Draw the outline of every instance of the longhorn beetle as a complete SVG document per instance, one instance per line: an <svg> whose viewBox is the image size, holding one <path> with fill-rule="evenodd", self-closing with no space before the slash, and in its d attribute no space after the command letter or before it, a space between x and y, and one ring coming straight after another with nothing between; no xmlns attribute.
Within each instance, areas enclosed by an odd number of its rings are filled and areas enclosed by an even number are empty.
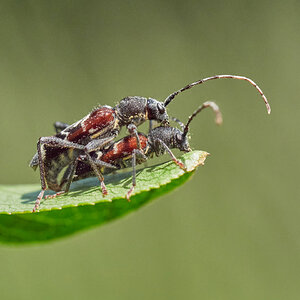
<svg viewBox="0 0 300 300"><path fill-rule="evenodd" d="M100 169L95 172L85 155L79 155L77 159L64 174L64 178L68 178L67 190L45 197L52 198L69 191L70 182L97 175L100 180L98 173L104 174L108 174L118 169L126 168L132 165L133 172L132 185L126 196L129 202L132 193L136 184L136 164L141 164L154 155L159 156L167 152L171 157L174 163L184 170L186 169L183 163L178 160L172 152L171 149L177 148L181 151L187 152L191 151L188 140L188 136L189 126L194 117L205 108L210 107L216 113L215 121L218 125L222 123L222 116L218 106L213 102L208 101L202 104L190 117L185 125L178 120L174 119L181 126L182 131L177 128L168 126L160 126L151 130L147 136L138 132L141 148L140 150L135 137L129 135L114 143L108 149L100 149L91 153L94 162Z"/></svg>
<svg viewBox="0 0 300 300"><path fill-rule="evenodd" d="M92 152L96 150L102 149L112 143L119 133L122 126L126 126L130 134L135 136L138 145L138 149L141 149L140 139L138 134L137 127L147 120L154 120L159 122L163 125L167 125L170 120L165 108L178 94L195 86L206 82L210 80L227 78L243 80L247 81L256 88L264 100L268 113L270 113L271 109L266 97L256 83L247 77L234 75L217 75L211 77L205 78L187 85L181 89L170 94L163 102L150 98L135 96L127 97L123 99L113 108L109 106L99 106L86 116L75 123L66 127L54 136L48 137L42 137L38 140L37 147L37 152L31 160L30 166L35 169L39 166L42 190L37 198L37 203L41 200L47 187L46 170L57 174L56 167L57 162L61 171L64 167L68 167L77 155L78 150L84 153L91 166L96 170L96 166L90 154ZM102 178L101 185L104 193L107 193ZM57 131L61 130L58 126ZM48 185L49 188L53 188Z"/></svg>
<svg viewBox="0 0 300 300"><path fill-rule="evenodd" d="M170 156L175 164L179 166L181 169L186 170L185 165L175 157L171 150L176 148L184 152L190 152L191 150L188 140L188 136L189 126L194 117L205 108L210 107L215 113L215 121L219 126L222 122L222 115L216 103L209 101L207 101L200 106L189 118L186 125L185 125L175 118L174 119L181 127L182 131L177 128L168 126L160 126L151 130L147 136L141 133L139 133L140 140L142 145L142 149L139 149L135 139L130 135L111 145L108 150L103 153L97 151L94 153L96 162L105 162L113 165L120 169L132 165L133 174L132 179L132 185L127 194L128 201L136 185L136 165L144 162L149 158L153 157L153 155L160 156L167 152ZM75 181L88 176L84 173L88 171L89 168L83 168L81 164L77 164L75 175ZM110 173L112 169L103 167L104 174Z"/></svg>

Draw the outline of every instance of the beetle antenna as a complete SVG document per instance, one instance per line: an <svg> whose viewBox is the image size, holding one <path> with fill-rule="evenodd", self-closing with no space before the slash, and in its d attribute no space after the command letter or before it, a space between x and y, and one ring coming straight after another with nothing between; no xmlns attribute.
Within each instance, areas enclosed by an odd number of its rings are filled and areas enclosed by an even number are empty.
<svg viewBox="0 0 300 300"><path fill-rule="evenodd" d="M187 123L184 128L183 135L184 136L186 136L188 132L189 128L189 126L194 117L205 108L210 107L215 113L215 121L217 125L221 125L223 120L222 117L222 115L218 106L215 102L210 101L206 101L208 102L205 102L196 110L194 112L189 118Z"/></svg>
<svg viewBox="0 0 300 300"><path fill-rule="evenodd" d="M182 130L184 130L185 126L180 120L174 117L171 117L170 119L177 123L178 123Z"/></svg>
<svg viewBox="0 0 300 300"><path fill-rule="evenodd" d="M248 78L243 76L233 75L218 75L206 78L205 78L187 85L179 90L174 92L167 97L164 102L164 106L166 107L178 94L195 86L199 84L205 83L205 82L210 80L226 78L243 80L247 81L256 88L262 97L265 103L267 110L268 114L272 113L271 112L271 108L266 97L258 85L252 80Z"/></svg>

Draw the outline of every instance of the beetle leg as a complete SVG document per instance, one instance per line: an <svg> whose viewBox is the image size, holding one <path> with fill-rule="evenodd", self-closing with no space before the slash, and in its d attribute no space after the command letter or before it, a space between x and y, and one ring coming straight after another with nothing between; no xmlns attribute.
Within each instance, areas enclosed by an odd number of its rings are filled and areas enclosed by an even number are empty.
<svg viewBox="0 0 300 300"><path fill-rule="evenodd" d="M152 131L153 127L153 120L149 120L149 129L148 133L150 133Z"/></svg>
<svg viewBox="0 0 300 300"><path fill-rule="evenodd" d="M37 147L38 163L40 171L40 177L42 190L39 194L36 200L35 205L33 209L33 212L38 211L41 200L43 199L44 193L47 187L46 184L46 178L44 162L44 145L47 145L48 147L61 148L72 148L80 150L84 150L84 146L78 144L63 140L59 138L55 137L41 137L37 143Z"/></svg>
<svg viewBox="0 0 300 300"><path fill-rule="evenodd" d="M41 137L39 140L38 144L38 148L41 148L41 146L45 144L46 145L50 147L57 148L71 148L80 150L84 150L85 148L85 146L72 142L64 140L58 137L52 136L50 137ZM39 146L40 144L40 147ZM40 156L39 157L40 159Z"/></svg>
<svg viewBox="0 0 300 300"><path fill-rule="evenodd" d="M57 137L43 137L39 139L38 146L38 161L40 169L40 174L42 189L43 193L41 192L38 197L35 204L34 211L38 210L39 205L42 198L46 189L45 170L43 158L43 145L47 145L48 147L61 148L71 148L81 150L83 150L90 164L100 181L103 195L107 195L107 190L104 182L104 178L97 168L96 164L101 164L98 162L95 163L89 154L92 150L98 149L111 142L115 137L114 135L108 138L91 141L90 143L85 146L68 141L63 140ZM67 187L69 189L75 170L72 170L73 175L69 178ZM115 167L111 165L104 162L101 165L106 167L115 168Z"/></svg>
<svg viewBox="0 0 300 300"><path fill-rule="evenodd" d="M104 178L102 174L97 167L97 166L92 158L88 152L86 150L86 153L85 153L90 164L95 174L98 178L100 182L101 186L101 188L103 196L107 195L108 193L107 189L104 182Z"/></svg>
<svg viewBox="0 0 300 300"><path fill-rule="evenodd" d="M157 138L155 142L158 142L164 149L165 150L166 150L171 157L175 164L179 166L179 167L185 171L186 171L186 166L181 162L177 159L170 149L162 140L158 139Z"/></svg>
<svg viewBox="0 0 300 300"><path fill-rule="evenodd" d="M70 188L70 186L73 180L74 174L76 170L78 164L78 160L76 159L70 166L67 171L64 175L62 179L62 183L67 182L65 189L65 193L68 193Z"/></svg>
<svg viewBox="0 0 300 300"><path fill-rule="evenodd" d="M107 168L112 169L118 169L117 167L111 164L105 162L98 159L91 158L96 165L98 166Z"/></svg>
<svg viewBox="0 0 300 300"><path fill-rule="evenodd" d="M38 162L40 171L40 178L42 190L40 192L37 198L33 209L32 212L34 212L38 211L40 203L44 195L45 189L46 191L46 186L45 171L44 164L42 159L41 140L40 138L37 145Z"/></svg>
<svg viewBox="0 0 300 300"><path fill-rule="evenodd" d="M112 169L118 169L117 167L113 165L108 163L92 157L91 158L95 164L96 165L98 166L107 168ZM82 155L76 159L79 161L83 161L82 162L88 163L88 158L83 155Z"/></svg>
<svg viewBox="0 0 300 300"><path fill-rule="evenodd" d="M42 189L38 196L36 200L35 205L32 211L33 212L39 211L39 206L42 199L44 195L44 193L46 189L47 188L42 187Z"/></svg>
<svg viewBox="0 0 300 300"><path fill-rule="evenodd" d="M49 195L45 196L45 199L52 199L58 196L69 192L70 186L72 182L73 178L78 162L77 158L76 160L71 163L69 167L65 173L64 173L61 186L67 181L66 186L64 190L56 193L52 195Z"/></svg>
<svg viewBox="0 0 300 300"><path fill-rule="evenodd" d="M98 150L102 148L103 148L109 144L116 138L117 134L117 133L106 138L98 139L96 139L91 141L85 146L85 150L88 152L90 152Z"/></svg>
<svg viewBox="0 0 300 300"><path fill-rule="evenodd" d="M46 195L44 198L45 200L50 199L56 198L56 197L65 193L68 193L65 191L62 191L58 192L52 195Z"/></svg>
<svg viewBox="0 0 300 300"><path fill-rule="evenodd" d="M128 192L127 193L126 197L128 201L130 201L130 197L133 192L136 185L136 158L138 155L139 159L141 159L146 161L147 159L147 158L142 151L138 149L134 149L132 153L132 168L133 172L132 177L132 185Z"/></svg>
<svg viewBox="0 0 300 300"><path fill-rule="evenodd" d="M135 136L136 138L137 143L138 147L138 149L142 151L140 140L139 136L138 135L137 127L133 124L129 124L128 126L127 124L127 128L130 134Z"/></svg>

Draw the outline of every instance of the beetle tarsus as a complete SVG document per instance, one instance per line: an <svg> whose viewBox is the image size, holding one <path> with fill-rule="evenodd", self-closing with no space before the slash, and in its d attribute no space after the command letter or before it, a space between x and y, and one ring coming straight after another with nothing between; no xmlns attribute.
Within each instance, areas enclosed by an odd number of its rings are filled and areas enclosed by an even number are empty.
<svg viewBox="0 0 300 300"><path fill-rule="evenodd" d="M57 197L58 196L63 195L61 194L67 193L65 191L61 191L59 192L58 192L52 195L47 195L44 197L46 201L48 199L53 199Z"/></svg>
<svg viewBox="0 0 300 300"><path fill-rule="evenodd" d="M126 198L128 202L131 202L130 198L132 193L133 193L135 187L132 185L128 192L127 191Z"/></svg>
<svg viewBox="0 0 300 300"><path fill-rule="evenodd" d="M45 190L46 189L42 189L39 194L36 200L35 205L32 211L33 212L37 212L39 211L39 207L40 203L43 198Z"/></svg>

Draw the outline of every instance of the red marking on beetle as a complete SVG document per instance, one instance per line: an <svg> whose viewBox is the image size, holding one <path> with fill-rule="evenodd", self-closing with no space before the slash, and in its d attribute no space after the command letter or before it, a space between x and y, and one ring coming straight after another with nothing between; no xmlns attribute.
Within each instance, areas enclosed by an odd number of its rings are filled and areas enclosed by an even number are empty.
<svg viewBox="0 0 300 300"><path fill-rule="evenodd" d="M115 143L101 158L101 160L108 163L112 163L119 159L122 159L130 155L132 155L132 153L134 149L138 149L138 144L135 136L128 136ZM147 137L143 134L139 133L139 137L142 151L143 150L145 150L147 146Z"/></svg>
<svg viewBox="0 0 300 300"><path fill-rule="evenodd" d="M100 131L105 128L107 127L114 121L115 117L115 113L113 109L108 107L100 107L100 108L93 111L85 121L80 124L80 126L76 128L74 132L71 131L67 138L70 141L75 142L84 137L89 135L90 134L89 130L94 130L95 132Z"/></svg>

